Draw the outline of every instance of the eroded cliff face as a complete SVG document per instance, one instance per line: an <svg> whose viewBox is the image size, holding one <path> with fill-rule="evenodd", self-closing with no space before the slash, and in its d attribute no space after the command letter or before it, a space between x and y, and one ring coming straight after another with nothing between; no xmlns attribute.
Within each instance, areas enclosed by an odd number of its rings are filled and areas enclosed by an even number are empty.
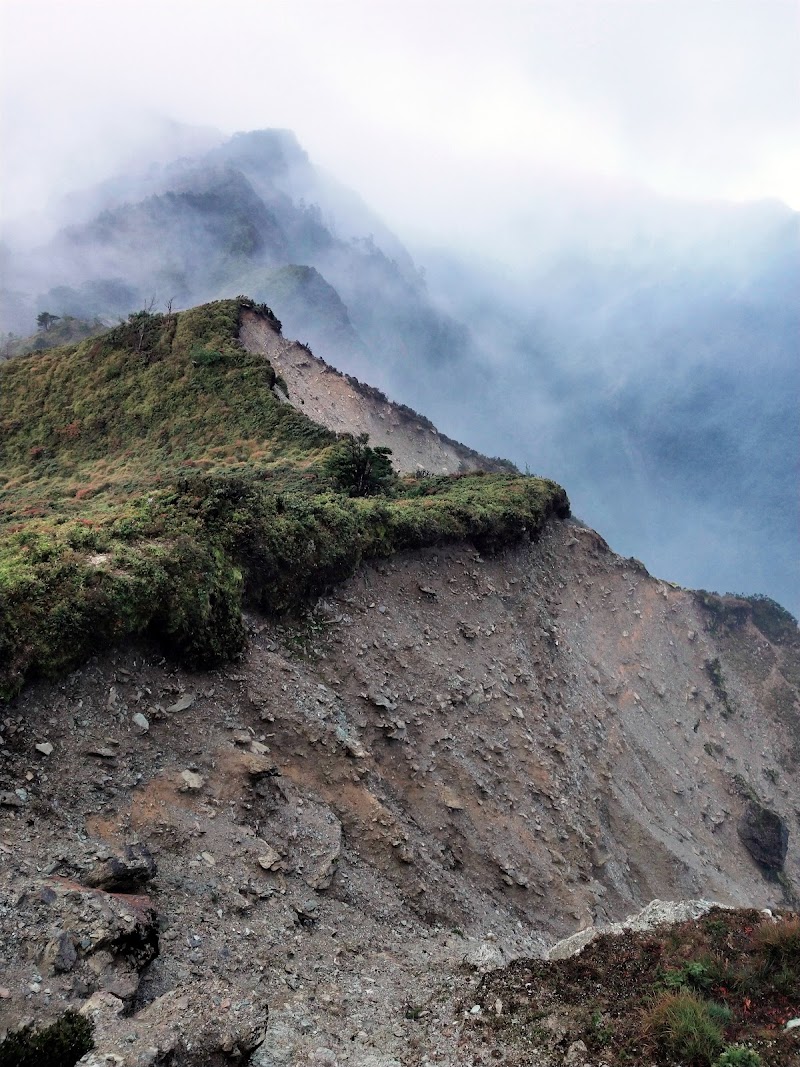
<svg viewBox="0 0 800 1067"><path fill-rule="evenodd" d="M286 393L276 386L276 394L312 419L336 433L368 434L372 444L391 448L393 466L401 474L414 474L425 471L435 474L454 474L477 470L496 471L515 470L512 464L496 459L491 459L441 434L431 423L408 408L392 402L377 390L343 374L312 353L305 345L284 338L275 324L253 312L245 310L242 315L241 340L247 351L265 356L286 385Z"/></svg>
<svg viewBox="0 0 800 1067"><path fill-rule="evenodd" d="M518 954L540 955L548 943L593 923L622 918L653 898L704 897L757 908L785 903L800 880L799 652L796 638L772 644L744 610L722 622L690 593L653 578L635 561L618 558L595 532L569 521L551 525L541 540L487 559L467 545L409 554L361 570L297 624L250 617L251 642L241 663L202 676L176 669L147 647L129 647L97 659L59 684L30 686L6 711L0 760L0 878L2 882L0 1029L90 1003L99 1047L127 1064L220 1062L251 1053L256 1064L339 1063L379 1067L433 1060L456 1065L461 1007L481 971ZM752 840L777 828L777 846L759 854Z"/></svg>

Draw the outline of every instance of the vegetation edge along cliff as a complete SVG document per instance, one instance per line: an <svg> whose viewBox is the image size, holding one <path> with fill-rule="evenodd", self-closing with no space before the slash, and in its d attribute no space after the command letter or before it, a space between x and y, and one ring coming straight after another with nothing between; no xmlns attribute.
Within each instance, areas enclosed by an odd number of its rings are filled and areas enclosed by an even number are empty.
<svg viewBox="0 0 800 1067"><path fill-rule="evenodd" d="M9 699L31 676L56 676L105 646L137 633L156 638L169 654L190 665L209 666L238 654L244 646L243 602L273 614L294 610L352 573L362 559L465 538L487 552L538 533L550 516L567 517L570 505L563 489L550 480L513 473L400 479L391 469L389 455L362 438L338 437L281 400L275 371L265 358L245 352L238 338L242 310L250 309L278 324L269 308L241 296L176 313L137 312L101 337L8 361L0 367L0 698Z"/></svg>

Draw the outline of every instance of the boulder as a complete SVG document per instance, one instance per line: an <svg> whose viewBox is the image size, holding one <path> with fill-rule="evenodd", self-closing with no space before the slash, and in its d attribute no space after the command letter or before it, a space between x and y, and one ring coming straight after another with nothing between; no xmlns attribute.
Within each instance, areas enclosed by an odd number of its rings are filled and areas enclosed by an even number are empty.
<svg viewBox="0 0 800 1067"><path fill-rule="evenodd" d="M758 800L750 799L738 824L738 833L742 842L756 863L769 871L778 872L783 869L788 849L789 830L784 820L774 811L763 805Z"/></svg>
<svg viewBox="0 0 800 1067"><path fill-rule="evenodd" d="M155 859L144 844L128 844L118 852L97 861L91 870L81 878L86 886L117 892L137 892L156 875Z"/></svg>

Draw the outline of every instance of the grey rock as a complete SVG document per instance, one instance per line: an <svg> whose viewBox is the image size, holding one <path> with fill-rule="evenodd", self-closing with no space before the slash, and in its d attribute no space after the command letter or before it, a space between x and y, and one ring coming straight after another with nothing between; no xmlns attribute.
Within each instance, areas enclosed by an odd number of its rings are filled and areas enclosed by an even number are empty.
<svg viewBox="0 0 800 1067"><path fill-rule="evenodd" d="M261 853L258 857L258 862L262 869L269 871L285 870L285 865L279 852L271 846L266 845Z"/></svg>
<svg viewBox="0 0 800 1067"><path fill-rule="evenodd" d="M182 792L195 792L201 790L205 783L205 779L203 775L189 770L183 770L181 776L182 783L180 788Z"/></svg>
<svg viewBox="0 0 800 1067"><path fill-rule="evenodd" d="M713 908L726 906L710 900L696 899L670 902L670 901L653 900L637 914L630 916L622 922L599 926L589 926L558 942L546 952L545 958L550 961L564 959L577 955L590 943L602 934L621 935L627 930L646 931L663 924L672 924L697 919Z"/></svg>
<svg viewBox="0 0 800 1067"><path fill-rule="evenodd" d="M585 1057L588 1053L588 1049L585 1043L581 1039L571 1043L566 1053L564 1060L564 1065L575 1065L585 1062Z"/></svg>
<svg viewBox="0 0 800 1067"><path fill-rule="evenodd" d="M93 888L99 888L109 891L138 891L156 875L156 863L148 848L141 844L129 844L122 851L98 862L82 879L84 884Z"/></svg>
<svg viewBox="0 0 800 1067"><path fill-rule="evenodd" d="M112 994L105 991L98 991L82 1004L79 1010L79 1014L88 1018L97 1026L102 1023L106 1023L122 1014L124 1007L124 1002Z"/></svg>
<svg viewBox="0 0 800 1067"><path fill-rule="evenodd" d="M254 1067L281 1067L290 1065L296 1062L295 1053L297 1038L296 1031L285 1022L276 1020L269 1022L265 1038L259 1047L255 1051L251 1061Z"/></svg>
<svg viewBox="0 0 800 1067"><path fill-rule="evenodd" d="M166 708L167 713L178 713L188 709L193 706L196 700L195 694L189 693L185 693L174 703Z"/></svg>
<svg viewBox="0 0 800 1067"><path fill-rule="evenodd" d="M370 691L368 694L368 699L374 706L386 709L391 712L395 711L397 707L396 703L393 702L384 695L378 692Z"/></svg>
<svg viewBox="0 0 800 1067"><path fill-rule="evenodd" d="M77 961L77 952L74 940L68 932L62 932L48 944L45 955L56 973L67 973L73 969Z"/></svg>
<svg viewBox="0 0 800 1067"><path fill-rule="evenodd" d="M241 765L250 778L256 781L267 776L278 776L280 773L273 763L263 755L256 752L247 752L241 758Z"/></svg>
<svg viewBox="0 0 800 1067"><path fill-rule="evenodd" d="M783 869L788 849L789 830L784 820L774 811L763 805L757 800L751 799L748 803L737 827L740 839L754 860L761 866L771 871L779 871Z"/></svg>

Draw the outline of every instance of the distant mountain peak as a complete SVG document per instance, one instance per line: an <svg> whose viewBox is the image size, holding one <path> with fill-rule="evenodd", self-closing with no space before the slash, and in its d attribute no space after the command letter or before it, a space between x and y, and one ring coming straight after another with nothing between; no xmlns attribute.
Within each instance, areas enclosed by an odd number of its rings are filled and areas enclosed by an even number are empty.
<svg viewBox="0 0 800 1067"><path fill-rule="evenodd" d="M310 166L309 157L300 145L294 133L286 129L265 129L238 133L209 153L210 157L218 157L235 166L262 171L284 172L294 165Z"/></svg>

